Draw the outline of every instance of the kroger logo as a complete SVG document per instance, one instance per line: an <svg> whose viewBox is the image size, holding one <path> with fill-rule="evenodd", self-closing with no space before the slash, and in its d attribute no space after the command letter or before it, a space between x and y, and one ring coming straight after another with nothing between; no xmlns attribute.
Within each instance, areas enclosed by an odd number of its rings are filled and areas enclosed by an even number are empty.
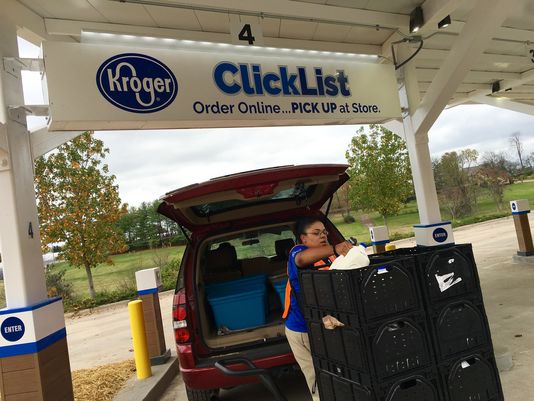
<svg viewBox="0 0 534 401"><path fill-rule="evenodd" d="M436 242L441 243L447 240L448 236L448 234L446 230L442 228L436 228L433 232L432 234L433 238Z"/></svg>
<svg viewBox="0 0 534 401"><path fill-rule="evenodd" d="M96 77L97 86L102 95L112 104L124 110L137 113L149 113L158 111L163 109L173 102L178 92L178 83L172 71L163 63L152 57L134 53L127 53L114 56L105 61L98 69Z"/></svg>

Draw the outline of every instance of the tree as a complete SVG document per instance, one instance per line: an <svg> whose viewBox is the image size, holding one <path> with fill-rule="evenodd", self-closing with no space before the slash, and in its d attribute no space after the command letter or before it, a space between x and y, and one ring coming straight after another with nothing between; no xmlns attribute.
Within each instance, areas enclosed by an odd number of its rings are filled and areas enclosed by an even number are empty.
<svg viewBox="0 0 534 401"><path fill-rule="evenodd" d="M346 154L346 158L350 166L349 171L351 187L351 202L355 208L368 211L373 209L381 214L387 226L387 218L398 213L401 207L413 191L412 179L408 153L404 141L392 132L379 125L370 125L370 133L366 134L363 127L357 131L357 135L353 137Z"/></svg>
<svg viewBox="0 0 534 401"><path fill-rule="evenodd" d="M484 154L481 165L478 171L479 179L482 185L486 187L497 206L498 210L502 210L504 203L504 186L509 183L511 179L511 174L506 170L507 161L503 153L498 154L493 152L488 153Z"/></svg>
<svg viewBox="0 0 534 401"><path fill-rule="evenodd" d="M177 223L156 212L160 202L157 200L149 203L144 201L139 207L131 207L126 214L121 217L117 223L118 226L125 235L125 240L130 251L160 247L185 243L185 238Z"/></svg>
<svg viewBox="0 0 534 401"><path fill-rule="evenodd" d="M85 268L91 297L94 299L96 295L91 270L101 263L112 263L109 255L126 250L122 235L115 222L126 212L126 205L122 206L114 176L109 174L108 166L102 162L109 151L100 140L94 139L91 133L87 132L72 141L59 147L57 151L46 157L40 157L35 163L36 189L43 247L50 243L64 242L61 256L72 266Z"/></svg>
<svg viewBox="0 0 534 401"><path fill-rule="evenodd" d="M478 152L473 149L464 149L460 153L454 152L449 152L444 154L438 161L434 161L434 173L437 189L443 204L447 206L453 218L463 217L470 214L476 205L477 201L477 188L473 168L478 158Z"/></svg>
<svg viewBox="0 0 534 401"><path fill-rule="evenodd" d="M522 173L524 169L524 164L523 157L524 159L523 151L524 151L522 142L520 137L520 133L518 132L514 132L510 138L510 143L517 153L521 170Z"/></svg>

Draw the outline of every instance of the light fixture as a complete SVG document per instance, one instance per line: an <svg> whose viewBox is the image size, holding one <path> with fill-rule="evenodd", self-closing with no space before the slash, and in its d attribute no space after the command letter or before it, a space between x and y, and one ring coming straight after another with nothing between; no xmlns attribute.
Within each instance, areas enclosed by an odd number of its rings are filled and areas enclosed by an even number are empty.
<svg viewBox="0 0 534 401"><path fill-rule="evenodd" d="M413 33L417 32L422 26L424 22L423 13L423 9L419 6L414 9L410 15L410 32Z"/></svg>
<svg viewBox="0 0 534 401"><path fill-rule="evenodd" d="M447 27L451 24L451 19L450 15L448 15L439 22L438 23L438 27L439 29Z"/></svg>

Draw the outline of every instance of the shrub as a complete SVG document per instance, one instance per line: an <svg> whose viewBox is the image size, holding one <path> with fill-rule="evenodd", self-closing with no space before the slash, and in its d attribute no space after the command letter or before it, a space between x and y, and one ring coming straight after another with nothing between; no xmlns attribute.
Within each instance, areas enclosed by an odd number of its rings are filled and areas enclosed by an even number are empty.
<svg viewBox="0 0 534 401"><path fill-rule="evenodd" d="M343 216L343 219L345 223L354 223L356 221L354 217L352 215L348 214Z"/></svg>
<svg viewBox="0 0 534 401"><path fill-rule="evenodd" d="M180 269L181 262L181 258L173 258L167 263L160 267L160 269L164 290L174 289L176 284L176 280Z"/></svg>
<svg viewBox="0 0 534 401"><path fill-rule="evenodd" d="M49 268L45 272L46 282L48 297L54 297L58 296L63 298L64 301L71 299L73 290L72 288L72 284L66 281L64 277L67 270L62 270L54 271L53 267L49 266Z"/></svg>

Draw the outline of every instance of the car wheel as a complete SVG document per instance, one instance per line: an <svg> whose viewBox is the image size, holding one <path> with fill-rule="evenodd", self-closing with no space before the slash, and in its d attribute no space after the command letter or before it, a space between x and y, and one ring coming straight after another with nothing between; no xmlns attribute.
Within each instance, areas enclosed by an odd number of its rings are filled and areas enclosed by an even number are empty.
<svg viewBox="0 0 534 401"><path fill-rule="evenodd" d="M216 401L218 398L219 390L195 390L187 388L186 389L186 390L188 401Z"/></svg>

